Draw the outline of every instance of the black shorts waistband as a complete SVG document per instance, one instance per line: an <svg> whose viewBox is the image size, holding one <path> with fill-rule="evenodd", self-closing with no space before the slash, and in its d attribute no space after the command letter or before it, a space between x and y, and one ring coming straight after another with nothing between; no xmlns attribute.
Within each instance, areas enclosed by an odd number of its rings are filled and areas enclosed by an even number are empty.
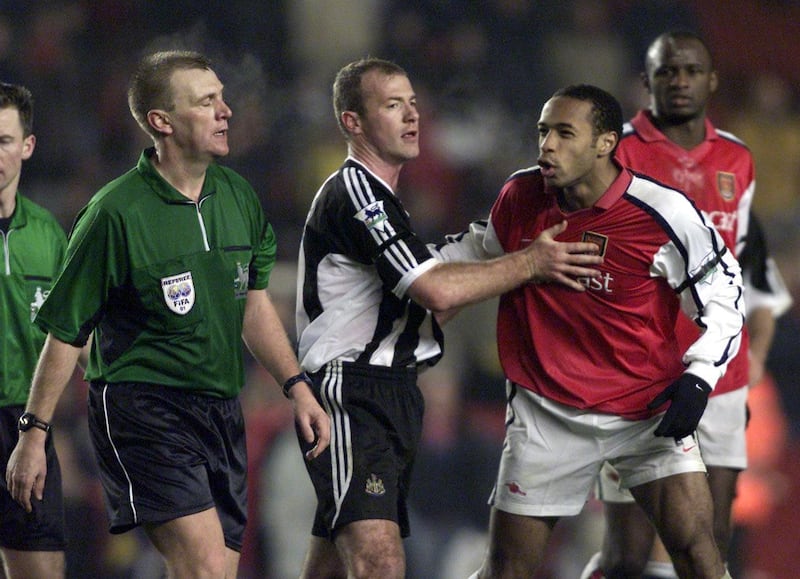
<svg viewBox="0 0 800 579"><path fill-rule="evenodd" d="M329 363L322 367L319 371L312 373L312 377L322 376L331 366L340 365L343 371L352 376L358 376L383 380L416 380L418 373L416 366L408 367L393 367L362 364L347 361Z"/></svg>
<svg viewBox="0 0 800 579"><path fill-rule="evenodd" d="M153 392L179 394L187 397L211 401L224 401L237 398L236 396L227 398L224 398L207 392L160 384L140 382L121 382L109 383L97 380L94 380L89 383L91 389L100 390L107 386L114 388L125 388L143 390Z"/></svg>

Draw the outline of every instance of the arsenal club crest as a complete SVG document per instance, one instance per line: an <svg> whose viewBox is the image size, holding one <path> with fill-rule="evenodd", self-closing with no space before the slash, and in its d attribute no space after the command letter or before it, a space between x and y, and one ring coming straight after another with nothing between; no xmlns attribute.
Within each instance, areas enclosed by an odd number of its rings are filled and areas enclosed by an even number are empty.
<svg viewBox="0 0 800 579"><path fill-rule="evenodd" d="M598 248L598 255L604 258L608 242L608 237L604 235L597 233L587 231L583 233L581 242L583 242L595 244Z"/></svg>
<svg viewBox="0 0 800 579"><path fill-rule="evenodd" d="M735 198L736 190L735 174L731 173L720 171L717 172L717 190L724 200L729 201Z"/></svg>
<svg viewBox="0 0 800 579"><path fill-rule="evenodd" d="M195 293L191 271L161 279L161 285L165 301L170 310L179 315L186 315L192 308L195 302Z"/></svg>

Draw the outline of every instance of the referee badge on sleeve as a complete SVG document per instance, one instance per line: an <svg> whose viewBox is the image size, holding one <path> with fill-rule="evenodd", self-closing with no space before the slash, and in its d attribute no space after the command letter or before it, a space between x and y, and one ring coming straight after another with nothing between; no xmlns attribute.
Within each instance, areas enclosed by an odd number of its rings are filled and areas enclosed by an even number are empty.
<svg viewBox="0 0 800 579"><path fill-rule="evenodd" d="M177 275L161 279L161 285L165 301L170 310L179 315L186 315L192 308L195 301L195 293L192 276L191 272L185 272Z"/></svg>

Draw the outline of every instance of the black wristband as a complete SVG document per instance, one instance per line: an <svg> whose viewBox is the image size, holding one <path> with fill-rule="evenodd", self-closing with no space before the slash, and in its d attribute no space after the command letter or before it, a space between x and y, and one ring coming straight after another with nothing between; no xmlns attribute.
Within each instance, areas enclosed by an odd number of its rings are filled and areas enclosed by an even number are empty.
<svg viewBox="0 0 800 579"><path fill-rule="evenodd" d="M37 428L47 433L51 431L52 426L48 423L38 418L35 414L28 412L24 412L20 417L18 421L18 430L21 432L25 432L33 428Z"/></svg>
<svg viewBox="0 0 800 579"><path fill-rule="evenodd" d="M289 393L292 387L299 382L305 382L310 385L313 384L311 379L307 373L304 371L288 379L287 379L282 386L282 390L285 397L289 399Z"/></svg>

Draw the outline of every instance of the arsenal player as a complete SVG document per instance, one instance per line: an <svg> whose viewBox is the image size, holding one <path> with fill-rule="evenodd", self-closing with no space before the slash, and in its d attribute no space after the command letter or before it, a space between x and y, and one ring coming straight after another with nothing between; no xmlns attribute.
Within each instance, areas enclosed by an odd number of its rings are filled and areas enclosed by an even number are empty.
<svg viewBox="0 0 800 579"><path fill-rule="evenodd" d="M754 247L759 237L747 235L751 219L750 209L755 187L755 173L753 159L747 147L736 137L715 127L707 117L708 101L719 85L709 49L700 37L691 32L674 31L659 35L648 48L642 80L650 96L649 108L638 112L625 126L616 157L625 165L665 184L683 190L714 224L730 250L739 258L746 246L748 255L761 257L741 262L742 268L753 273L744 279L761 280L760 287L748 287L746 295L760 297L756 303L748 301L746 326L739 351L712 393L697 431L714 503L714 526L716 543L725 558L730 537L730 517L738 473L747 466L745 436L747 385L759 382L774 331L775 317L790 307L791 299L765 249ZM675 572L649 521L628 492L620 489L613 470L605 465L598 482L597 495L605 502L606 534L602 552L596 555L584 571L583 578L628 576L675 577ZM679 316L677 334L681 350L688 348L697 338L699 329L687 316ZM650 556L654 538L656 542L651 562Z"/></svg>

